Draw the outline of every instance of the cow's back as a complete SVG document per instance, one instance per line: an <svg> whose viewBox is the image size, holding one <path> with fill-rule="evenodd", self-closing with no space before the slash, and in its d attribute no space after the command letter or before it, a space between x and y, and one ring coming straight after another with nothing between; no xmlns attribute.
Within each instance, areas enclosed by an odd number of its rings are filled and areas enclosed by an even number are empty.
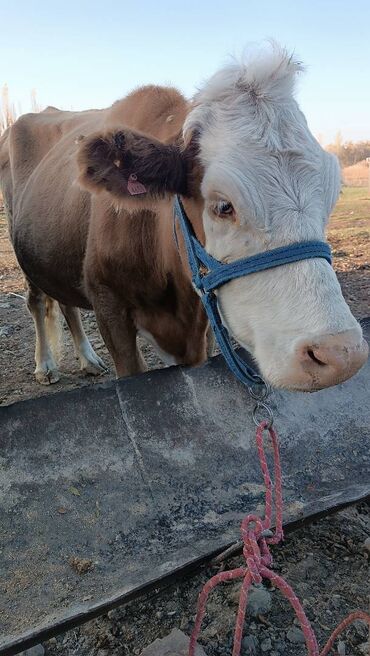
<svg viewBox="0 0 370 656"><path fill-rule="evenodd" d="M13 201L14 207L19 202L30 179L35 173L42 162L47 158L51 151L67 138L82 126L91 126L92 130L99 122L99 117L102 113L97 110L88 112L67 112L50 107L42 112L22 115L8 131L7 152L13 187Z"/></svg>
<svg viewBox="0 0 370 656"><path fill-rule="evenodd" d="M80 290L82 264L88 227L89 210L89 196L73 184L77 174L74 158L77 146L75 142L81 128L93 131L98 124L100 112L63 112L52 108L38 114L28 114L20 117L10 129L7 138L4 169L1 182L8 212L11 237L19 263L29 279L46 292L62 301L86 304Z"/></svg>
<svg viewBox="0 0 370 656"><path fill-rule="evenodd" d="M39 114L30 114L20 117L8 132L0 154L4 175L0 173L5 196L9 199L12 239L19 262L30 279L50 295L65 303L83 306L89 305L83 290L82 273L91 209L90 194L80 189L76 181L78 176L76 158L79 138L105 128L124 126L146 133L166 142L174 140L180 131L187 109L185 99L175 90L150 86L139 89L107 109L82 112L65 112L50 108Z"/></svg>

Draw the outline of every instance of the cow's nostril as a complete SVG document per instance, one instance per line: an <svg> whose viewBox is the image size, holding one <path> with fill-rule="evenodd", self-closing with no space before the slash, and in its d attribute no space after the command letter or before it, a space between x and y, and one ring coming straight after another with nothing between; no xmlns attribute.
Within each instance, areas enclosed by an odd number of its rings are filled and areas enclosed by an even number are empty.
<svg viewBox="0 0 370 656"><path fill-rule="evenodd" d="M316 357L314 352L312 349L308 349L307 352L307 353L311 360L320 366L324 366L328 363L326 363L322 361L318 358Z"/></svg>
<svg viewBox="0 0 370 656"><path fill-rule="evenodd" d="M290 379L286 386L291 389L300 389L308 391L317 390L344 382L357 372L366 361L368 354L368 347L356 328L336 334L310 336L296 345L294 351L289 370Z"/></svg>

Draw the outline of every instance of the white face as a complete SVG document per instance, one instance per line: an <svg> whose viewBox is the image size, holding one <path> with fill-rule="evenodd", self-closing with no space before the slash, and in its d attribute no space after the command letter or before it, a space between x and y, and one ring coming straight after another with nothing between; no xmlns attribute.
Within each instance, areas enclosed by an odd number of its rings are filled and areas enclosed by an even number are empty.
<svg viewBox="0 0 370 656"><path fill-rule="evenodd" d="M205 202L203 217L207 251L220 261L228 262L295 242L325 239L325 225L340 192L340 173L337 159L325 152L312 136L292 94L294 77L299 66L278 49L268 59L246 66L233 66L217 74L199 95L185 126L185 131L197 130L199 135L200 157L204 167L202 191ZM264 377L272 384L292 389L314 390L341 382L355 373L366 359L367 352L362 337L361 329L344 300L334 270L325 260L317 259L294 263L229 282L218 290L218 301L223 320L238 342L252 352Z"/></svg>

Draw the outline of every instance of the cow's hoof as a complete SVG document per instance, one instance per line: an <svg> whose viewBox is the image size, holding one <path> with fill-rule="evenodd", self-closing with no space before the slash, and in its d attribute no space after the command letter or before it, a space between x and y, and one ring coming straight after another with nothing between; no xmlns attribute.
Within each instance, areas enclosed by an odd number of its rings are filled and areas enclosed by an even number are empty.
<svg viewBox="0 0 370 656"><path fill-rule="evenodd" d="M105 365L102 359L94 352L89 358L83 357L81 359L81 372L85 375L92 375L96 376L101 375L108 372L108 368Z"/></svg>
<svg viewBox="0 0 370 656"><path fill-rule="evenodd" d="M44 385L48 385L53 384L59 381L60 379L59 373L57 369L47 369L35 371L35 375L36 381L40 384Z"/></svg>

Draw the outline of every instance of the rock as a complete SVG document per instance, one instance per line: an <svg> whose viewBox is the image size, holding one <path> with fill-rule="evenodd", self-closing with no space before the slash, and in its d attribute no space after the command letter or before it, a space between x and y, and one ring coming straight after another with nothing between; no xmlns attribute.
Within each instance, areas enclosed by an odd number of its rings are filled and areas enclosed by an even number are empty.
<svg viewBox="0 0 370 656"><path fill-rule="evenodd" d="M125 610L121 607L117 608L115 608L108 611L107 615L108 617L111 622L117 622L122 621L123 618L125 614Z"/></svg>
<svg viewBox="0 0 370 656"><path fill-rule="evenodd" d="M333 594L331 598L330 603L331 608L339 610L340 609L343 607L343 601L340 595L334 594Z"/></svg>
<svg viewBox="0 0 370 656"><path fill-rule="evenodd" d="M189 628L189 621L187 617L183 616L180 623L180 628L183 632L184 631Z"/></svg>
<svg viewBox="0 0 370 656"><path fill-rule="evenodd" d="M315 561L314 557L312 553L308 554L305 559L302 563L302 575L304 579L308 580L312 578L313 571L314 573L317 568L317 565Z"/></svg>
<svg viewBox="0 0 370 656"><path fill-rule="evenodd" d="M203 632L203 636L205 640L207 640L211 639L211 640L217 636L219 632L219 627L215 624L210 624Z"/></svg>
<svg viewBox="0 0 370 656"><path fill-rule="evenodd" d="M178 629L174 629L168 636L162 639L157 639L142 652L141 656L188 656L189 644L190 641L188 637ZM204 650L198 645L195 652L196 656L206 656Z"/></svg>
<svg viewBox="0 0 370 656"><path fill-rule="evenodd" d="M339 641L337 647L338 656L346 656L346 647L344 642L343 641Z"/></svg>
<svg viewBox="0 0 370 656"><path fill-rule="evenodd" d="M9 325L2 325L4 326L0 326L0 338L4 337L8 337L14 333L15 331L14 327Z"/></svg>
<svg viewBox="0 0 370 656"><path fill-rule="evenodd" d="M358 644L358 649L362 655L363 654L365 656L369 656L370 652L370 642L366 642L359 645Z"/></svg>
<svg viewBox="0 0 370 656"><path fill-rule="evenodd" d="M90 559L81 558L76 556L71 556L68 562L71 567L80 575L82 575L94 568L94 562Z"/></svg>
<svg viewBox="0 0 370 656"><path fill-rule="evenodd" d="M286 644L285 640L278 639L275 643L274 648L278 654L284 654L286 651Z"/></svg>
<svg viewBox="0 0 370 656"><path fill-rule="evenodd" d="M357 620L353 623L352 627L355 631L360 640L365 641L367 640L368 636L368 626L366 622L362 620Z"/></svg>
<svg viewBox="0 0 370 656"><path fill-rule="evenodd" d="M370 553L370 537L368 537L364 542L364 549L366 550L369 555Z"/></svg>
<svg viewBox="0 0 370 656"><path fill-rule="evenodd" d="M271 596L270 592L263 587L263 585L254 585L251 589L248 595L247 608L247 616L257 617L258 615L262 615L266 614L270 611L271 607Z"/></svg>
<svg viewBox="0 0 370 656"><path fill-rule="evenodd" d="M292 626L287 632L287 638L289 642L298 644L299 643L304 644L305 642L305 638L303 633L301 629L295 626Z"/></svg>
<svg viewBox="0 0 370 656"><path fill-rule="evenodd" d="M258 646L258 642L254 635L247 635L243 638L242 643L242 656L254 656L257 654Z"/></svg>
<svg viewBox="0 0 370 656"><path fill-rule="evenodd" d="M24 651L20 652L19 656L44 656L45 652L45 650L42 644L39 644Z"/></svg>
<svg viewBox="0 0 370 656"><path fill-rule="evenodd" d="M263 640L260 645L261 651L264 653L271 651L272 647L272 642L270 638L267 638Z"/></svg>

